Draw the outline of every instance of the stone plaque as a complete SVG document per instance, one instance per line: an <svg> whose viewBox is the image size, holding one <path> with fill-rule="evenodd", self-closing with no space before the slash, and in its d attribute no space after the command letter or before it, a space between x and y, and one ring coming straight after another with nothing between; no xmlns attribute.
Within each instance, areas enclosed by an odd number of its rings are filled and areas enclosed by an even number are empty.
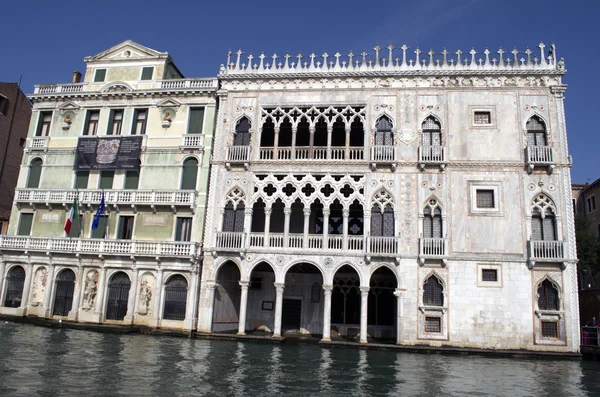
<svg viewBox="0 0 600 397"><path fill-rule="evenodd" d="M41 222L44 223L60 223L60 214L58 213L43 213L41 217Z"/></svg>
<svg viewBox="0 0 600 397"><path fill-rule="evenodd" d="M146 226L166 226L167 222L166 215L144 215L143 218L143 225Z"/></svg>

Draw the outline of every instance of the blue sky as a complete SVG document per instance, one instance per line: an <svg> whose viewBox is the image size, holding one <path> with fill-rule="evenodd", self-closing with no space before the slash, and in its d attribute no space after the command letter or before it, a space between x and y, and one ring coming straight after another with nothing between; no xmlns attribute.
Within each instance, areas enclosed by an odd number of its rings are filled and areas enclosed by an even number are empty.
<svg viewBox="0 0 600 397"><path fill-rule="evenodd" d="M242 49L247 53L284 54L336 52L347 54L351 49L356 53L365 49L371 53L375 44L401 46L404 42L413 50L417 47L438 52L445 47L450 51L475 49L482 52L487 46L490 50L535 47L541 40L546 44L556 43L558 57L564 57L568 72L564 80L569 86L566 95L566 113L570 152L574 159L572 174L574 184L600 179L600 129L592 116L598 111L594 98L600 89L596 74L600 61L598 17L600 2L593 1L437 0L373 2L367 1L237 1L189 1L167 2L129 0L96 2L84 1L34 1L4 1L0 18L3 32L0 80L17 82L22 75L22 88L27 94L33 91L33 84L68 83L74 70L84 70L83 58L100 52L128 39L158 50L169 52L186 77L215 76L229 49Z"/></svg>

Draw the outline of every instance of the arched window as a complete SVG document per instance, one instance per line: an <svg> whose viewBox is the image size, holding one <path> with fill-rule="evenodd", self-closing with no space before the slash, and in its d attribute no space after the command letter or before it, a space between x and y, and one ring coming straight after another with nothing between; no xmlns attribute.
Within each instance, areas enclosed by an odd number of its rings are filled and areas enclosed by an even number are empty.
<svg viewBox="0 0 600 397"><path fill-rule="evenodd" d="M380 205L374 205L371 210L371 236L388 237L393 237L395 234L395 222L394 211L392 206L388 204L384 208L382 212Z"/></svg>
<svg viewBox="0 0 600 397"><path fill-rule="evenodd" d="M443 291L443 287L438 278L432 275L426 280L424 284L423 299L423 304L430 306L443 306L444 302Z"/></svg>
<svg viewBox="0 0 600 397"><path fill-rule="evenodd" d="M129 291L131 284L130 280L126 273L122 272L116 272L111 278L108 285L108 293L106 313L106 320L123 320L127 312Z"/></svg>
<svg viewBox="0 0 600 397"><path fill-rule="evenodd" d="M61 316L67 316L72 307L74 291L75 281L76 277L73 271L69 269L62 270L57 278L53 312L54 315Z"/></svg>
<svg viewBox="0 0 600 397"><path fill-rule="evenodd" d="M393 140L392 123L388 117L383 116L377 121L376 126L375 141L375 145L380 146L393 146Z"/></svg>
<svg viewBox="0 0 600 397"><path fill-rule="evenodd" d="M423 228L423 238L442 238L442 224L441 209L437 206L433 209L429 206L424 209Z"/></svg>
<svg viewBox="0 0 600 397"><path fill-rule="evenodd" d="M196 184L198 169L198 162L196 158L191 157L184 160L183 164L183 168L181 180L181 189L194 190L196 189Z"/></svg>
<svg viewBox="0 0 600 397"><path fill-rule="evenodd" d="M532 116L528 121L526 125L527 133L527 140L528 146L547 146L546 129L545 123L542 119L537 116Z"/></svg>
<svg viewBox="0 0 600 397"><path fill-rule="evenodd" d="M188 284L186 278L180 275L175 275L168 280L168 281L165 285L165 299L163 315L163 319L170 320L184 320L185 318Z"/></svg>
<svg viewBox="0 0 600 397"><path fill-rule="evenodd" d="M4 303L4 307L16 308L20 307L22 302L24 285L26 275L24 269L20 266L14 266L8 273L6 280L6 293Z"/></svg>
<svg viewBox="0 0 600 397"><path fill-rule="evenodd" d="M557 240L557 233L555 212L555 206L553 202L549 197L542 193L540 193L533 198L532 203L532 212L531 227L532 229L531 240L536 241L553 241Z"/></svg>
<svg viewBox="0 0 600 397"><path fill-rule="evenodd" d="M250 143L250 128L251 124L247 117L243 117L237 122L235 130L233 145L236 146L248 146Z"/></svg>
<svg viewBox="0 0 600 397"><path fill-rule="evenodd" d="M439 122L432 116L428 116L422 124L422 146L442 146L441 135L441 127Z"/></svg>
<svg viewBox="0 0 600 397"><path fill-rule="evenodd" d="M244 214L245 206L243 202L240 202L234 209L234 205L230 202L228 202L225 207L223 219L222 231L227 232L243 232L244 224Z"/></svg>
<svg viewBox="0 0 600 397"><path fill-rule="evenodd" d="M41 174L42 166L43 163L41 159L37 158L32 160L30 164L29 172L26 187L29 188L38 188L39 186Z"/></svg>
<svg viewBox="0 0 600 397"><path fill-rule="evenodd" d="M559 310L559 296L557 288L547 279L540 284L537 291L538 297L538 308L541 310Z"/></svg>

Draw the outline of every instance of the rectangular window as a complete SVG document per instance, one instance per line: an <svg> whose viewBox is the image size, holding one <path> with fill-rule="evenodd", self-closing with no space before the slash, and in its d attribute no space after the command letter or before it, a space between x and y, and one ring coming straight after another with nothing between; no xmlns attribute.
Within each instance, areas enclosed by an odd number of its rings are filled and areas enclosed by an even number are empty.
<svg viewBox="0 0 600 397"><path fill-rule="evenodd" d="M188 130L187 134L201 134L203 130L204 111L204 107L200 107L198 108L191 108L190 111Z"/></svg>
<svg viewBox="0 0 600 397"><path fill-rule="evenodd" d="M73 186L77 189L87 189L88 185L89 177L89 171L77 171L76 173L75 182L75 186Z"/></svg>
<svg viewBox="0 0 600 397"><path fill-rule="evenodd" d="M18 229L17 234L18 235L25 236L29 236L31 232L33 218L33 214L31 213L22 213L20 216Z"/></svg>
<svg viewBox="0 0 600 397"><path fill-rule="evenodd" d="M186 241L186 242L191 240L191 234L192 218L187 218L179 217L176 222L176 226L175 241Z"/></svg>
<svg viewBox="0 0 600 397"><path fill-rule="evenodd" d="M497 282L498 280L498 274L497 269L482 269L482 281L489 282Z"/></svg>
<svg viewBox="0 0 600 397"><path fill-rule="evenodd" d="M131 133L133 135L144 135L146 131L146 125L148 109L134 109L134 118L133 125Z"/></svg>
<svg viewBox="0 0 600 397"><path fill-rule="evenodd" d="M100 215L97 229L92 229L91 232L91 238L101 239L105 239L105 234L107 231L108 220L108 216L106 215Z"/></svg>
<svg viewBox="0 0 600 397"><path fill-rule="evenodd" d="M553 321L541 321L541 334L542 338L548 338L557 339L559 338L558 323L559 322Z"/></svg>
<svg viewBox="0 0 600 397"><path fill-rule="evenodd" d="M572 199L573 210L574 214L577 214L577 203L575 198Z"/></svg>
<svg viewBox="0 0 600 397"><path fill-rule="evenodd" d="M50 131L51 124L52 118L52 113L53 112L49 111L48 112L44 111L45 112L40 112L39 116L38 127L36 132L36 136L48 136Z"/></svg>
<svg viewBox="0 0 600 397"><path fill-rule="evenodd" d="M99 188L102 189L112 189L113 187L114 175L114 171L101 171L100 174Z"/></svg>
<svg viewBox="0 0 600 397"><path fill-rule="evenodd" d="M477 208L495 208L494 194L494 190L481 189L477 189L476 194L476 202Z"/></svg>
<svg viewBox="0 0 600 397"><path fill-rule="evenodd" d="M117 239L128 240L132 239L134 218L133 216L119 216L119 222L117 234Z"/></svg>
<svg viewBox="0 0 600 397"><path fill-rule="evenodd" d="M487 111L475 111L474 114L474 124L481 125L487 125L491 124L491 112Z"/></svg>
<svg viewBox="0 0 600 397"><path fill-rule="evenodd" d="M7 115L8 111L8 99L5 97L0 95L0 114Z"/></svg>
<svg viewBox="0 0 600 397"><path fill-rule="evenodd" d="M141 80L152 80L153 73L154 67L143 67L142 70Z"/></svg>
<svg viewBox="0 0 600 397"><path fill-rule="evenodd" d="M84 128L83 135L97 135L97 130L100 110L88 110L86 117L85 125Z"/></svg>
<svg viewBox="0 0 600 397"><path fill-rule="evenodd" d="M425 332L428 333L441 333L441 318L439 317L427 316L425 318Z"/></svg>
<svg viewBox="0 0 600 397"><path fill-rule="evenodd" d="M125 184L124 189L129 189L131 190L138 189L139 183L139 171L135 170L129 170L131 171L126 171L125 178Z"/></svg>
<svg viewBox="0 0 600 397"><path fill-rule="evenodd" d="M96 69L94 77L94 82L103 82L105 81L106 73L106 69Z"/></svg>
<svg viewBox="0 0 600 397"><path fill-rule="evenodd" d="M588 198L587 199L588 212L591 212L595 210L596 209L595 200L595 196L592 196Z"/></svg>
<svg viewBox="0 0 600 397"><path fill-rule="evenodd" d="M111 111L109 121L108 129L107 131L107 135L121 135L121 131L123 118L123 109L115 109Z"/></svg>
<svg viewBox="0 0 600 397"><path fill-rule="evenodd" d="M68 236L72 238L77 238L81 237L81 224L80 222L82 218L83 214L80 213L78 217L74 218L71 227L70 232ZM67 210L67 214L68 216L68 212Z"/></svg>

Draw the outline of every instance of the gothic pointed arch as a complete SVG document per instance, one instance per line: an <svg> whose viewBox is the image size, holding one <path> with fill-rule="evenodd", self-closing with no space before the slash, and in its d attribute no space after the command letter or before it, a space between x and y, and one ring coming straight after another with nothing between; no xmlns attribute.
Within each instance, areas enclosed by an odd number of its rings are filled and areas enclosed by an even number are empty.
<svg viewBox="0 0 600 397"><path fill-rule="evenodd" d="M393 118L384 113L376 119L375 126L374 146L394 146L394 135L393 130L394 126L393 122Z"/></svg>
<svg viewBox="0 0 600 397"><path fill-rule="evenodd" d="M441 278L434 272L426 277L423 283L423 305L428 306L444 306L444 284Z"/></svg>
<svg viewBox="0 0 600 397"><path fill-rule="evenodd" d="M442 208L440 202L435 195L431 195L424 204L423 209L423 238L443 238L443 229Z"/></svg>
<svg viewBox="0 0 600 397"><path fill-rule="evenodd" d="M243 115L236 121L234 129L234 133L233 146L250 146L250 140L251 136L250 132L251 126L251 122L249 118L245 115Z"/></svg>
<svg viewBox="0 0 600 397"><path fill-rule="evenodd" d="M430 116L425 117L421 125L421 142L422 146L443 146L442 137L442 132L440 119L433 115L428 115Z"/></svg>
<svg viewBox="0 0 600 397"><path fill-rule="evenodd" d="M371 202L371 236L378 237L391 237L395 236L395 220L393 196L386 190L382 188L376 193L374 195Z"/></svg>
<svg viewBox="0 0 600 397"><path fill-rule="evenodd" d="M544 277L537 285L537 306L539 310L549 310L556 311L560 310L560 289L557 283L549 277Z"/></svg>
<svg viewBox="0 0 600 397"><path fill-rule="evenodd" d="M245 204L245 196L241 188L235 187L227 193L223 214L222 232L243 232L244 228Z"/></svg>
<svg viewBox="0 0 600 397"><path fill-rule="evenodd" d="M527 144L529 147L544 146L548 145L547 129L547 125L543 118L539 115L535 114L528 119L526 123Z"/></svg>
<svg viewBox="0 0 600 397"><path fill-rule="evenodd" d="M552 199L544 193L539 193L534 196L531 203L531 240L536 241L553 241L557 240L556 207Z"/></svg>

